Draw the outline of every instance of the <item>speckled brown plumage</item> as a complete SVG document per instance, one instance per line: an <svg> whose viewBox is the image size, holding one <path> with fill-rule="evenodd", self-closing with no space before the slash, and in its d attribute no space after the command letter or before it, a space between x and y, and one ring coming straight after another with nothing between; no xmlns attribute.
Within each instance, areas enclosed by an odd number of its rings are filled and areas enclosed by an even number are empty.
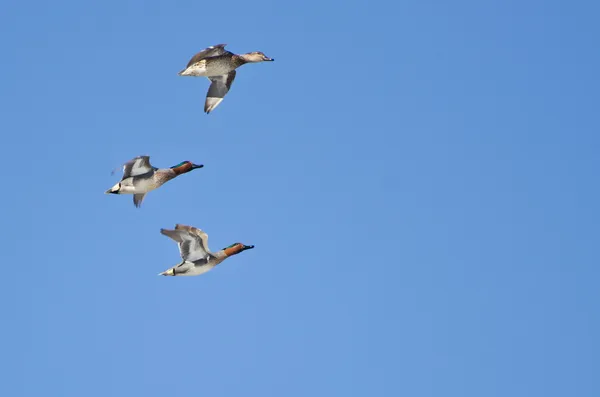
<svg viewBox="0 0 600 397"><path fill-rule="evenodd" d="M254 52L238 55L225 50L225 44L219 44L207 48L194 55L187 64L186 68L178 73L181 76L202 76L211 79L211 84L206 98L204 110L208 114L219 105L229 91L236 75L236 69L247 63L254 63L266 61L274 61L274 59L268 57L262 52Z"/></svg>

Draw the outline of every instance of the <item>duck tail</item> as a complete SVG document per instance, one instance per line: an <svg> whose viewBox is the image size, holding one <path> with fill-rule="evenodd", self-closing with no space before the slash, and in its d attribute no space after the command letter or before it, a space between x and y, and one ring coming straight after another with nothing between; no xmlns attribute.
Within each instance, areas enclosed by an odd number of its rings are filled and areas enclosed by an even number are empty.
<svg viewBox="0 0 600 397"><path fill-rule="evenodd" d="M105 194L119 194L121 186L121 184L120 182L116 184L113 187L106 191L105 190Z"/></svg>
<svg viewBox="0 0 600 397"><path fill-rule="evenodd" d="M160 276L174 276L174 270L175 269L171 268L167 270L158 274Z"/></svg>

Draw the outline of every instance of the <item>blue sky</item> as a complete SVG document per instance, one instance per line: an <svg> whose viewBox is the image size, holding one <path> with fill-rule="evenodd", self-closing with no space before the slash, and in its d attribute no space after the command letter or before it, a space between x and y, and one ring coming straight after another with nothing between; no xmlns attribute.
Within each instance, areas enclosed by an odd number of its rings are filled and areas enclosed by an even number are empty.
<svg viewBox="0 0 600 397"><path fill-rule="evenodd" d="M0 15L2 166L2 301L0 395L13 396L330 396L543 397L599 396L598 233L599 68L597 2L521 1L306 1L302 2L232 1L211 6L195 1L38 2L6 2ZM226 100L208 117L202 111L208 80L176 76L195 52L221 42L234 52L263 51L276 62L242 67ZM156 274L179 262L177 245L158 232L179 222L204 228L214 251L237 241L257 246L200 277L165 278ZM140 210L133 207L131 197L102 194L119 179L109 171L140 153L150 155L154 166L167 167L188 159L206 165L149 194Z"/></svg>

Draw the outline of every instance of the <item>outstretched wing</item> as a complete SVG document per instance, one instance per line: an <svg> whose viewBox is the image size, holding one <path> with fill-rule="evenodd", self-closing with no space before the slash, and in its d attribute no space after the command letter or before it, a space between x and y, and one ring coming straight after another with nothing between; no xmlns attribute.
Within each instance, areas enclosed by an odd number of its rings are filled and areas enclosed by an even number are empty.
<svg viewBox="0 0 600 397"><path fill-rule="evenodd" d="M188 63L186 67L187 68L203 59L222 55L227 52L224 47L228 44L218 44L209 47L201 51L194 55Z"/></svg>
<svg viewBox="0 0 600 397"><path fill-rule="evenodd" d="M176 224L175 229L175 230L184 231L189 233L199 238L200 238L200 242L202 246L202 248L205 252L210 253L210 251L208 247L208 235L203 231L202 230L195 227L183 225L181 224Z"/></svg>
<svg viewBox="0 0 600 397"><path fill-rule="evenodd" d="M211 80L211 84L208 91L205 103L204 111L208 114L213 110L221 103L225 96L228 92L236 76L236 71L234 70L225 75L207 77Z"/></svg>
<svg viewBox="0 0 600 397"><path fill-rule="evenodd" d="M150 172L155 170L156 168L151 165L149 160L149 156L138 156L123 165L123 175L122 180L127 178L141 175L146 174Z"/></svg>
<svg viewBox="0 0 600 397"><path fill-rule="evenodd" d="M161 229L161 233L178 242L178 244L181 256L184 261L195 262L203 260L207 262L212 255L205 246L204 238L207 242L207 237L205 233L196 228L192 228L199 232L190 231L189 227L182 228L183 225L177 225L175 230Z"/></svg>
<svg viewBox="0 0 600 397"><path fill-rule="evenodd" d="M135 207L137 207L139 208L142 204L143 201L146 194L147 193L139 193L133 195L133 200Z"/></svg>

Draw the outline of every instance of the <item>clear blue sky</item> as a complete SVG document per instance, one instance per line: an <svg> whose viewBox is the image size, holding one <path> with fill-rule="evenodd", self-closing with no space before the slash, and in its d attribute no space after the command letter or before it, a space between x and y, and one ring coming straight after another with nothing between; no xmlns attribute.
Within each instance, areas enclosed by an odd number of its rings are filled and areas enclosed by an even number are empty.
<svg viewBox="0 0 600 397"><path fill-rule="evenodd" d="M360 396L463 397L599 396L600 213L598 207L600 64L598 2L522 1L231 1L209 6L201 1L7 1L0 14L1 76L2 245L0 391L1 396ZM226 100L208 117L202 111L208 80L176 76L195 52L221 42L234 52L262 51L277 61L242 67ZM156 274L179 262L177 245L158 232L179 222L204 228L214 251L237 241L256 246L201 277L167 278ZM154 166L167 167L188 159L206 165L149 194L140 210L133 207L131 196L104 195L118 179L110 170L140 153L150 155Z"/></svg>

